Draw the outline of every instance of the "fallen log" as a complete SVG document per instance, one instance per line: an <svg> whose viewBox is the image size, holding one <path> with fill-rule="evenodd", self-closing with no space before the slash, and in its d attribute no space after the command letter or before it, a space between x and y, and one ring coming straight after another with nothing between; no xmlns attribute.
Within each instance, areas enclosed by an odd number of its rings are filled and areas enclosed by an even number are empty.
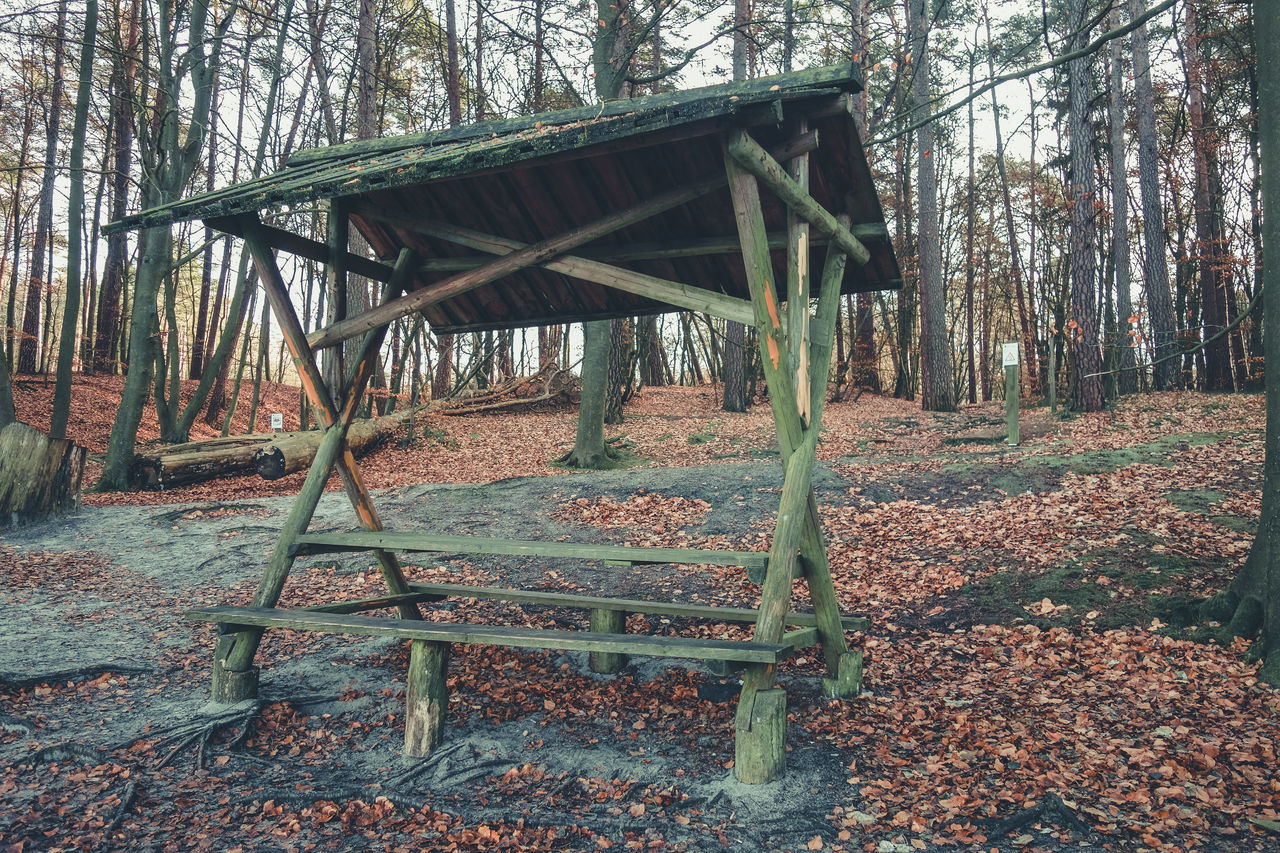
<svg viewBox="0 0 1280 853"><path fill-rule="evenodd" d="M69 440L52 440L37 430L21 422L13 422L0 431L0 527L25 523L73 511L79 506L81 483L86 455L85 448Z"/></svg>
<svg viewBox="0 0 1280 853"><path fill-rule="evenodd" d="M300 433L282 434L257 449L254 454L253 466L259 476L266 480L276 480L310 466L324 433L318 430ZM406 409L385 417L355 421L348 430L346 442L353 454L359 456L373 448L392 433L398 426L413 415L415 409Z"/></svg>
<svg viewBox="0 0 1280 853"><path fill-rule="evenodd" d="M454 400L450 404L436 410L438 414L456 416L529 406L546 403L571 405L579 402L581 394L581 381L574 373L550 365L538 373L527 377L516 377L498 385L467 397Z"/></svg>
<svg viewBox="0 0 1280 853"><path fill-rule="evenodd" d="M262 447L283 435L303 435L307 433L259 433L247 435L210 439L169 446L147 453L136 454L131 466L131 481L135 488L145 490L161 490L227 476L250 473L254 470L255 454Z"/></svg>

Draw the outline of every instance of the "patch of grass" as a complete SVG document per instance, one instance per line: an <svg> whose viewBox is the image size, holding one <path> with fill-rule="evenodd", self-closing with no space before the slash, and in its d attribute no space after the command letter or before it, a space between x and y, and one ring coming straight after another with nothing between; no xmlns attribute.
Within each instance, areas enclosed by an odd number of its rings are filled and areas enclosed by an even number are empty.
<svg viewBox="0 0 1280 853"><path fill-rule="evenodd" d="M944 437L941 442L944 445L949 446L966 445L970 444L977 445L992 445L1003 443L1006 439L1006 434L998 435L960 436L952 436Z"/></svg>
<svg viewBox="0 0 1280 853"><path fill-rule="evenodd" d="M967 588L974 603L989 619L1008 622L1018 617L1042 627L1078 623L1082 620L1099 631L1149 624L1154 617L1168 624L1185 604L1176 601L1181 594L1173 591L1179 578L1194 569L1190 557L1149 550L1154 541L1141 536L1130 546L1079 555L1041 573L1000 572L974 582ZM1055 605L1068 605L1069 609L1049 614L1036 613L1034 605L1047 598ZM1087 619L1087 614L1096 612L1094 619Z"/></svg>
<svg viewBox="0 0 1280 853"><path fill-rule="evenodd" d="M708 429L707 431L696 432L689 435L687 441L691 445L697 445L709 443L716 438L716 434Z"/></svg>
<svg viewBox="0 0 1280 853"><path fill-rule="evenodd" d="M1225 500L1227 495L1211 490L1183 490L1169 493L1166 498L1182 511L1196 513L1215 523L1239 533L1251 535L1255 534L1257 525L1256 519L1216 512L1215 508Z"/></svg>
<svg viewBox="0 0 1280 853"><path fill-rule="evenodd" d="M1016 467L1002 466L994 471L984 466L967 463L954 463L943 466L941 473L947 476L980 481L989 477L990 486L1012 495L1029 492L1039 494L1055 490L1065 474L1092 475L1111 473L1123 467L1136 464L1151 464L1173 467L1172 455L1186 448L1217 442L1231 433L1194 433L1163 437L1152 442L1131 447L1066 455L1031 457L1020 460Z"/></svg>
<svg viewBox="0 0 1280 853"><path fill-rule="evenodd" d="M665 441L671 438L673 434L668 432L658 436L655 440L655 442L660 443Z"/></svg>

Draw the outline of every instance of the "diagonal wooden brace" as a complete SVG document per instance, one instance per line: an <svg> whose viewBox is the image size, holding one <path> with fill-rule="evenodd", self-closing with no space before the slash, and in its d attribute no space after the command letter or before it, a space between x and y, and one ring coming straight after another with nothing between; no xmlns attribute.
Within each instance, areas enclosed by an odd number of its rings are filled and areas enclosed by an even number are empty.
<svg viewBox="0 0 1280 853"><path fill-rule="evenodd" d="M325 432L299 495L284 522L280 538L252 600L253 606L275 607L294 560L290 550L295 539L307 530L332 468L337 468L360 522L367 530L383 529L371 498L358 473L353 457L344 441L363 390L372 374L386 326L371 330L364 340L359 359L351 366L343 390L343 407L337 409L321 376L272 253L256 216L245 216L241 222L246 242L299 374L305 393L321 418ZM243 698L226 686L244 680L237 675L249 670L261 637L260 628L221 637L215 655L214 700L233 701ZM375 552L388 587L393 594L408 593L408 585L396 557L389 552ZM405 249L398 261L383 298L402 289L412 268L412 253ZM415 603L404 603L399 608L400 618L421 619Z"/></svg>

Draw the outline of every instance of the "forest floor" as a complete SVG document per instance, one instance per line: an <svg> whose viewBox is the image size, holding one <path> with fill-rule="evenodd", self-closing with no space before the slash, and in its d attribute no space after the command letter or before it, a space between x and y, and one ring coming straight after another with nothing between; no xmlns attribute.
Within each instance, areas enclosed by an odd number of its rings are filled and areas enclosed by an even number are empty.
<svg viewBox="0 0 1280 853"><path fill-rule="evenodd" d="M270 484L251 476L161 493L91 495L72 517L3 532L0 555L0 850L594 850L598 849L955 850L1275 850L1277 836L1249 821L1280 821L1280 698L1257 680L1244 643L1214 644L1212 627L1185 623L1186 602L1221 589L1243 564L1258 519L1263 449L1262 398L1189 394L1140 395L1100 414L1061 419L1041 408L1024 411L1022 447L1004 445L1000 408L989 403L944 416L877 395L829 405L816 480L841 607L870 617L871 629L849 639L867 653L864 695L832 702L819 693L820 662L809 652L780 666L790 716L786 778L761 787L736 784L732 770L736 681L662 660L634 658L619 677L591 676L583 654L458 645L453 651L446 742L423 761L402 757L405 649L399 641L271 631L260 653L263 703L242 717L207 705L213 628L181 619L187 607L248 602L301 474ZM635 467L573 474L551 464L573 442L573 411L422 419L414 441L397 441L361 461L388 527L523 538L765 551L781 479L767 404L739 416L718 411L710 389L646 389L615 430ZM759 592L737 568L625 566L487 557L414 564L411 577L753 607ZM377 594L381 580L366 556L300 560L284 590L283 607ZM543 627L585 627L580 612L455 601L427 617ZM72 436L102 452L120 383L104 377L79 388ZM746 637L747 628L632 616L628 629L693 636ZM339 491L324 496L312 529L351 527L350 509ZM20 416L41 427L43 384L24 378L16 384ZM270 388L266 410L296 412L296 389ZM226 723L206 738L194 727L212 718Z"/></svg>

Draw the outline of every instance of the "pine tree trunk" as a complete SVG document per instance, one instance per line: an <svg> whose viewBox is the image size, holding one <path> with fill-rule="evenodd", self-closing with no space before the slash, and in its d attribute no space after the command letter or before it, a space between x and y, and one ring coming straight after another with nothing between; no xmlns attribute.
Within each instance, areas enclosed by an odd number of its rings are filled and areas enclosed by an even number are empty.
<svg viewBox="0 0 1280 853"><path fill-rule="evenodd" d="M1266 373L1267 406L1265 454L1261 512L1256 537L1244 567L1223 592L1205 604L1201 617L1227 623L1225 636L1259 636L1257 650L1263 661L1258 678L1271 685L1280 685L1280 371L1272 370ZM1254 4L1256 57L1259 85L1258 129L1264 179L1262 201L1265 214L1280 210L1280 182L1273 177L1280 173L1280 58L1274 50L1262 48L1280 43L1280 7L1272 3ZM1264 288L1280 287L1280 217L1265 215L1262 222ZM1266 362L1280 365L1280 299L1264 299Z"/></svg>
<svg viewBox="0 0 1280 853"><path fill-rule="evenodd" d="M1223 257L1223 230L1220 199L1214 198L1214 189L1221 193L1220 180L1215 180L1218 140L1205 96L1199 47L1200 34L1195 0L1186 2L1186 38L1184 56L1188 93L1188 117L1191 129L1195 180L1193 184L1196 235L1195 254L1198 268L1205 365L1204 388L1211 391L1230 391L1233 387L1229 341L1225 334L1227 322L1227 287L1229 280L1228 264Z"/></svg>
<svg viewBox="0 0 1280 853"><path fill-rule="evenodd" d="M921 406L927 411L954 411L956 407L950 342L946 327L946 306L942 271L941 242L932 123L925 123L917 129L917 171L919 235L918 240L921 356ZM912 68L914 101L918 108L917 121L931 110L927 105L930 97L927 37L930 25L930 0L909 0L909 25L912 36Z"/></svg>
<svg viewBox="0 0 1280 853"><path fill-rule="evenodd" d="M1145 24L1133 30L1131 37L1134 67L1134 86L1137 117L1140 187L1142 203L1142 228L1145 241L1145 272L1147 299L1153 340L1152 346L1155 363L1153 367L1153 382L1156 390L1169 390L1179 387L1178 365L1174 355L1177 351L1176 322L1172 305L1166 250L1164 215L1160 193L1153 85L1151 78L1147 28ZM1145 13L1145 0L1128 0L1130 18L1134 19Z"/></svg>
<svg viewBox="0 0 1280 853"><path fill-rule="evenodd" d="M1098 332L1095 186L1093 133L1089 118L1089 107L1092 95L1091 76L1086 56L1069 61L1070 95L1069 127L1070 131L1071 171L1068 198L1071 210L1071 302L1072 320L1068 322L1073 355L1074 389L1073 404L1083 411L1100 411L1103 403ZM1068 28L1072 32L1071 51L1081 50L1086 43L1084 0L1068 0Z"/></svg>
<svg viewBox="0 0 1280 853"><path fill-rule="evenodd" d="M1128 192L1124 127L1125 121L1122 64L1121 59L1122 46L1119 38L1110 42L1109 97L1109 120L1111 136L1112 225L1117 317L1118 377L1117 390L1121 396L1138 392L1138 379L1131 332L1133 328L1132 317L1130 254L1128 234ZM1117 8L1111 14L1109 26L1114 29L1121 25L1120 13Z"/></svg>
<svg viewBox="0 0 1280 853"><path fill-rule="evenodd" d="M139 15L139 0L134 0L126 27L122 53L113 52L111 79L111 115L114 164L110 182L111 196L110 217L113 221L123 218L128 209L133 153L133 131L132 102L136 61L134 57L138 37ZM122 369L118 355L120 339L126 265L128 261L128 233L115 231L106 238L107 247L99 293L99 302L94 339L93 358L95 372L117 374Z"/></svg>

